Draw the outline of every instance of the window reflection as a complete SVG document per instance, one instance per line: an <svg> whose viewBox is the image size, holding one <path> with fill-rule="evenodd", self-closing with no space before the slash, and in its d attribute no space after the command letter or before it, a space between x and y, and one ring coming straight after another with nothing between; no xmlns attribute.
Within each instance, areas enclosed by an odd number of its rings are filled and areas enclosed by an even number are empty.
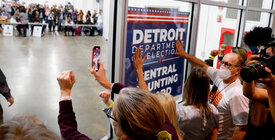
<svg viewBox="0 0 275 140"><path fill-rule="evenodd" d="M227 14L229 10L235 12L233 13L237 13L241 11L240 10L221 7L216 6L202 5L200 14L199 25L198 37L197 41L196 56L197 57L203 60L209 57L211 50L219 50L220 44L224 44L228 45L228 49L233 46L235 35L236 37L235 31L238 25L237 18L228 18Z"/></svg>

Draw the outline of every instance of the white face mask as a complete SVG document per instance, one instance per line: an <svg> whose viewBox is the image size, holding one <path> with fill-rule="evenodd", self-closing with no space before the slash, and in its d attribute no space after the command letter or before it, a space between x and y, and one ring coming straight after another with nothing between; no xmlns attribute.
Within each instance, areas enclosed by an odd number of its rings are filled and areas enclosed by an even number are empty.
<svg viewBox="0 0 275 140"><path fill-rule="evenodd" d="M225 67L223 66L222 65L218 73L218 74L221 79L226 80L230 78L231 76L231 71Z"/></svg>

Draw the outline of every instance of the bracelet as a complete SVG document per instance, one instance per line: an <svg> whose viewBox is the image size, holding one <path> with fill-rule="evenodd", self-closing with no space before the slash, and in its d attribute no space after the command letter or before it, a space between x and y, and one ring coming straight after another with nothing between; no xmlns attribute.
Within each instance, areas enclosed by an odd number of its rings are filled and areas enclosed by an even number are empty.
<svg viewBox="0 0 275 140"><path fill-rule="evenodd" d="M213 59L216 58L214 56L210 55L209 57Z"/></svg>
<svg viewBox="0 0 275 140"><path fill-rule="evenodd" d="M109 104L109 108L112 108L114 104L114 102L112 102L110 106Z"/></svg>

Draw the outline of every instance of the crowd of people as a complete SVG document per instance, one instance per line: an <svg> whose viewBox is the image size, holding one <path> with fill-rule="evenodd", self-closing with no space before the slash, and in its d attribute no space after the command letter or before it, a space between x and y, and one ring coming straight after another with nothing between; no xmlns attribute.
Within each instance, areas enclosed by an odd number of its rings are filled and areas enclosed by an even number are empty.
<svg viewBox="0 0 275 140"><path fill-rule="evenodd" d="M91 13L89 9L86 14L81 10L75 9L71 2L64 6L60 5L58 6L54 4L51 8L47 5L37 4L32 3L27 6L23 4L19 4L14 2L12 5L8 4L4 4L0 9L0 16L5 16L12 20L23 24L17 26L17 29L20 36L22 34L21 30L23 29L23 35L26 36L26 29L28 28L27 23L47 23L49 32L59 31L64 31L66 37L68 34L68 32L72 32L72 35L76 35L74 34L80 35L82 31L86 34L90 33L91 36L93 36L95 31L97 31L98 35L102 35L103 31L103 17L101 8L99 11L95 10ZM82 28L80 27L80 34L75 26L68 26L74 24L90 24L96 26L90 27L86 27ZM42 25L42 33L43 33L47 25ZM33 29L33 25L31 29L31 33Z"/></svg>
<svg viewBox="0 0 275 140"><path fill-rule="evenodd" d="M124 85L120 83L112 83L107 80L106 73L102 63L99 63L99 70L97 71L91 68L88 69L102 87L112 91L103 91L98 95L106 105L105 113L110 120L114 132L118 139L129 140L200 140L210 139L233 140L251 139L270 140L275 139L275 80L271 70L267 67L264 68L268 75L249 82L243 81L239 76L241 69L247 65L258 63L257 55L253 55L247 60L248 56L246 51L242 48L233 48L230 53L225 54L226 45L221 45L221 51L212 50L210 58L213 59L219 54L221 69L214 69L212 60L203 61L185 52L182 41L176 41L175 46L177 51L175 54L180 57L184 58L192 64L193 68L184 85L184 90L181 103L177 104L172 96L167 93L159 93L153 94L149 91L143 75L143 63L147 56L142 56L141 49L137 49L133 57L133 64L137 74L138 84L138 88L131 85ZM58 122L61 134L64 139L78 139L85 140L90 138L78 131L76 118L73 110L71 92L75 82L75 76L73 72L69 70L61 73L57 78L60 89L60 94ZM34 128L42 131L36 133L35 138L42 136L51 139L57 139L56 134L50 131L40 128L44 124L29 116L25 116L21 118L16 118L1 125L0 130L6 130L0 133L0 138L10 138L11 135L19 138L30 133L24 132ZM258 103L263 103L266 113L266 117L262 117L264 114L253 115L255 112L250 105L252 101ZM28 129L20 130L20 135L13 129L14 125L26 125L23 123L30 123ZM2 83L6 88L7 92L5 96L12 105L13 99L6 83L5 78L3 78ZM115 101L110 100L111 93L118 95ZM275 48L273 45L269 53L275 55ZM254 85L261 82L264 86L260 87ZM29 135L29 139L33 138ZM15 123L19 121L22 123Z"/></svg>
<svg viewBox="0 0 275 140"><path fill-rule="evenodd" d="M246 62L247 56L246 51L241 48L233 48L231 52L224 55L221 59L221 69L219 70L208 65L203 61L185 52L183 48L183 44L177 40L176 45L177 50L176 55L185 58L195 66L186 81L184 87L183 103L176 105L170 94L161 93L151 94L149 91L143 76L143 63L146 57L141 57L141 50L137 49L136 53L133 57L133 63L137 73L138 82L139 88L135 88L128 85L123 85L119 83L110 83L107 79L102 62L97 72L90 68L91 73L95 76L96 80L104 87L111 90L112 93L119 94L117 99L114 102L109 99L111 93L105 91L99 94L104 103L109 107L106 111L107 118L110 118L116 135L120 139L157 139L166 140L183 139L187 140L208 139L235 139L239 140L244 139L251 139L255 138L265 140L271 140L275 138L275 123L274 104L275 98L273 98L274 94L275 81L271 71L266 67L267 76L256 81L266 84L266 89L256 89L252 86L246 87L248 83L241 80L239 74L242 67L255 61L252 58L257 56L253 56ZM75 81L74 75L72 71L66 71L59 76L58 79L61 89L62 98L60 105L59 123L62 136L66 139L77 138L90 139L82 134L74 127L76 124L75 117L72 108L71 90ZM263 133L256 133L255 128L249 127L249 116L252 117L249 105L249 99L255 101L258 99L252 99L247 93L252 94L262 94L255 97L263 96L266 103L270 106L269 115L266 126L259 127L264 130ZM210 91L210 78L213 83L212 89ZM273 52L275 55L275 47L272 47ZM163 116L167 117L164 120Z"/></svg>

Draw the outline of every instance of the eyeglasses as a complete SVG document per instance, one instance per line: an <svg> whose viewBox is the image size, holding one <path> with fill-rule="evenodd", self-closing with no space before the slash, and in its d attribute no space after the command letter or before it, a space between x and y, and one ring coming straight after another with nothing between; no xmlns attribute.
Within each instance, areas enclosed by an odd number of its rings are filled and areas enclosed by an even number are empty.
<svg viewBox="0 0 275 140"><path fill-rule="evenodd" d="M106 114L107 117L112 119L117 122L117 119L115 119L112 113L112 108L107 108L102 111Z"/></svg>
<svg viewBox="0 0 275 140"><path fill-rule="evenodd" d="M228 62L221 61L220 63L221 65L224 64L225 66L232 67L230 66L240 67L240 66L228 63Z"/></svg>

